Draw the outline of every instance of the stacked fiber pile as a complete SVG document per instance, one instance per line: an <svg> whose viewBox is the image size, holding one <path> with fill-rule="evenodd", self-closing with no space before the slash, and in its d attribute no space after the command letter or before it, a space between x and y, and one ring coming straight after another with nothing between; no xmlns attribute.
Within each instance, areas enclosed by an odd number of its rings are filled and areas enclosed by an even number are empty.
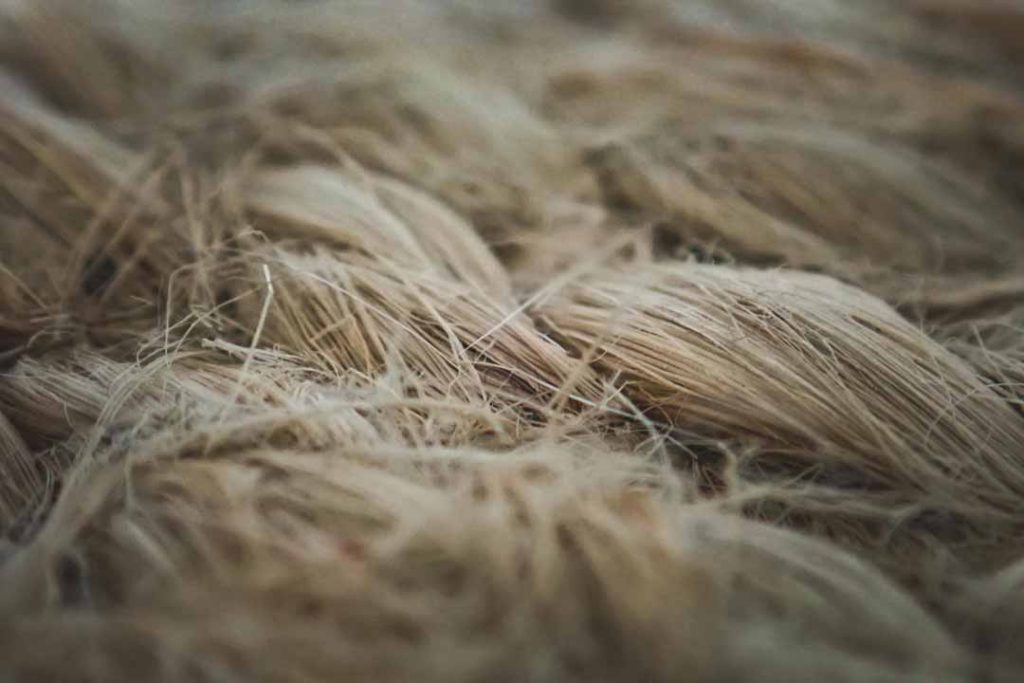
<svg viewBox="0 0 1024 683"><path fill-rule="evenodd" d="M281 0L3 0L0 12L0 676L6 681L872 681L1022 681L1024 673L1024 4L1010 0L709 0L288 2Z"/></svg>

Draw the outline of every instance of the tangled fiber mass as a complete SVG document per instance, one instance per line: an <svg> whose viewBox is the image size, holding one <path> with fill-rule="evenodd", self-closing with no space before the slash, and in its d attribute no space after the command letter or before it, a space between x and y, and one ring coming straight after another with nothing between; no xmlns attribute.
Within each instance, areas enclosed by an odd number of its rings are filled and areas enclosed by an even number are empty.
<svg viewBox="0 0 1024 683"><path fill-rule="evenodd" d="M266 0L3 0L0 4L0 661L4 681L834 681L1007 682L1024 680L1024 6L1010 0L568 0L333 2Z"/></svg>

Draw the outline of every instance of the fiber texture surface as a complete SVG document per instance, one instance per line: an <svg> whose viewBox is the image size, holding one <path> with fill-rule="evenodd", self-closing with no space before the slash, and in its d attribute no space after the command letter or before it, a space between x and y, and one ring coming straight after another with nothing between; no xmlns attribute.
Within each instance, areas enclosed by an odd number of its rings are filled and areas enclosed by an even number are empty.
<svg viewBox="0 0 1024 683"><path fill-rule="evenodd" d="M454 681L931 681L1011 683L1024 676L1024 3L1008 0L435 0L390 2L249 0L2 0L0 14L0 672L3 681L173 682Z"/></svg>

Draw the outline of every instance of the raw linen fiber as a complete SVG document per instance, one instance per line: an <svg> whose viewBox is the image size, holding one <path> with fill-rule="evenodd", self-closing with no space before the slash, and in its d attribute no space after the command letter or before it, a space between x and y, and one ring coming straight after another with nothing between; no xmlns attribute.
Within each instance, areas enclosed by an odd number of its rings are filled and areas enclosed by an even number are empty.
<svg viewBox="0 0 1024 683"><path fill-rule="evenodd" d="M542 682L1019 683L1024 668L1024 1L991 0L0 0L0 681L105 683Z"/></svg>

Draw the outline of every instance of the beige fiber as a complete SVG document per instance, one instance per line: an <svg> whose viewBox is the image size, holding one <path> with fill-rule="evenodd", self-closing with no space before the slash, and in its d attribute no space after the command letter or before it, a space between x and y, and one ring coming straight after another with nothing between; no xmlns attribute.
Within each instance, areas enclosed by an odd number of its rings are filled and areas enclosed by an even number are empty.
<svg viewBox="0 0 1024 683"><path fill-rule="evenodd" d="M1024 2L1008 0L0 0L0 681L117 683L622 681L1011 683L1024 680Z"/></svg>

